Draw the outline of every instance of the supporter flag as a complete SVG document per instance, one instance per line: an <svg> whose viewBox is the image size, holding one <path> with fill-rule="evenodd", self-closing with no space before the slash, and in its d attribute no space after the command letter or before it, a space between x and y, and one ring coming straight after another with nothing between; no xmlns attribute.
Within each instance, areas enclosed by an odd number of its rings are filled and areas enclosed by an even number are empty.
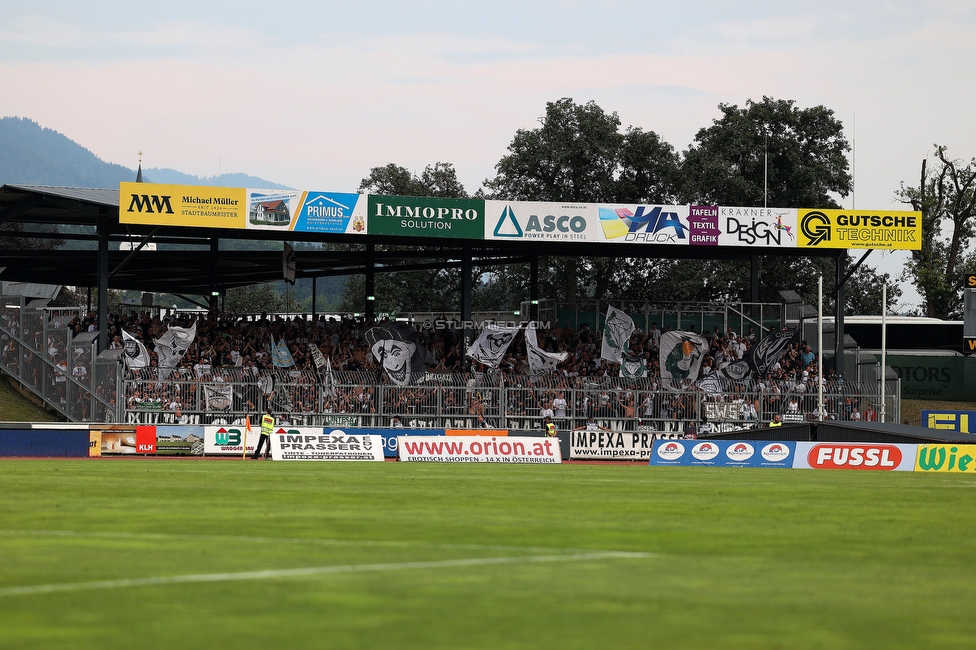
<svg viewBox="0 0 976 650"><path fill-rule="evenodd" d="M619 377L624 378L643 378L647 377L647 371L646 358L639 356L633 356L624 354L620 363Z"/></svg>
<svg viewBox="0 0 976 650"><path fill-rule="evenodd" d="M155 340L156 349L159 359L159 379L164 381L177 366L188 348L195 338L196 330L196 322L189 328L183 328L172 324L163 335Z"/></svg>
<svg viewBox="0 0 976 650"><path fill-rule="evenodd" d="M216 411L227 411L231 410L232 404L233 388L231 384L227 383L217 383L213 384L203 384L203 388L206 410L211 412Z"/></svg>
<svg viewBox="0 0 976 650"><path fill-rule="evenodd" d="M127 364L130 369L141 369L149 366L150 362L150 358L147 350L144 344L135 337L123 330L123 353L126 359Z"/></svg>
<svg viewBox="0 0 976 650"><path fill-rule="evenodd" d="M290 394L284 382L278 381L274 383L273 392L270 401L274 410L281 412L290 412L294 410L294 405Z"/></svg>
<svg viewBox="0 0 976 650"><path fill-rule="evenodd" d="M331 362L331 358L325 358L324 385L324 396L331 398L336 398L336 384Z"/></svg>
<svg viewBox="0 0 976 650"><path fill-rule="evenodd" d="M779 361L789 348L790 344L799 340L799 330L785 329L778 332L765 336L762 340L750 347L745 356L745 360L758 377L764 377L775 363Z"/></svg>
<svg viewBox="0 0 976 650"><path fill-rule="evenodd" d="M364 337L374 356L393 383L403 386L422 379L426 371L426 365L433 365L437 363L432 356L420 342L415 329L409 325L393 323L371 327L364 333Z"/></svg>
<svg viewBox="0 0 976 650"><path fill-rule="evenodd" d="M493 325L488 325L474 343L467 349L466 356L490 367L497 368L511 343L519 331L521 327L505 327Z"/></svg>
<svg viewBox="0 0 976 650"><path fill-rule="evenodd" d="M725 362L718 367L717 372L722 378L733 380L741 380L747 378L750 372L750 367L747 361L741 360L735 360L737 361Z"/></svg>
<svg viewBox="0 0 976 650"><path fill-rule="evenodd" d="M703 358L709 347L707 341L701 336L693 332L672 331L662 334L660 344L660 373L666 387L670 383L666 380L672 380L670 388L688 382L692 382L698 378Z"/></svg>
<svg viewBox="0 0 976 650"><path fill-rule="evenodd" d="M530 376L537 376L548 373L556 370L558 363L565 361L568 356L568 352L552 353L546 352L539 347L535 325L533 323L528 325L525 334L526 347Z"/></svg>
<svg viewBox="0 0 976 650"><path fill-rule="evenodd" d="M315 365L318 370L322 370L327 366L326 360L324 356L318 346L313 343L309 348L311 353L312 358Z"/></svg>
<svg viewBox="0 0 976 650"><path fill-rule="evenodd" d="M636 328L633 319L624 312L609 305L606 316L601 353L601 358L613 362L621 362L623 357L629 350L630 339Z"/></svg>
<svg viewBox="0 0 976 650"><path fill-rule="evenodd" d="M275 344L272 336L272 342L271 355L274 368L287 368L295 366L295 362L289 350L285 339L281 339Z"/></svg>

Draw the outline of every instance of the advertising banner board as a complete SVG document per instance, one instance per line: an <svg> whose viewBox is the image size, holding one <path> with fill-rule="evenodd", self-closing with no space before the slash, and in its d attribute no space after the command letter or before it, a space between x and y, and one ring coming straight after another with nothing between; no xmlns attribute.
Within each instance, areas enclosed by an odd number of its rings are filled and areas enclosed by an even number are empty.
<svg viewBox="0 0 976 650"><path fill-rule="evenodd" d="M570 459L603 460L636 460L649 461L654 441L664 436L675 435L647 432L585 431L570 431Z"/></svg>
<svg viewBox="0 0 976 650"><path fill-rule="evenodd" d="M226 425L222 426L204 426L204 455L242 455L244 451L243 444L246 435L247 455L253 454L259 441L260 431L258 427L252 427L251 431L248 433L243 425Z"/></svg>
<svg viewBox="0 0 976 650"><path fill-rule="evenodd" d="M120 188L119 221L123 223L155 225L187 226L243 229L246 224L247 210L246 191L241 188L175 185L122 182Z"/></svg>
<svg viewBox="0 0 976 650"><path fill-rule="evenodd" d="M326 427L325 431L332 431L354 436L374 435L381 437L384 456L388 458L397 458L397 440L399 436L445 436L445 429L419 428L377 428L355 427Z"/></svg>
<svg viewBox="0 0 976 650"><path fill-rule="evenodd" d="M633 205L598 205L597 209L600 221L602 241L620 243L654 244L665 245L689 245L690 240L689 215L691 206Z"/></svg>
<svg viewBox="0 0 976 650"><path fill-rule="evenodd" d="M319 428L299 428L295 429L280 429L271 436L271 455L273 460L296 461L384 461L383 444L382 437L378 435L355 435L336 429L332 430Z"/></svg>
<svg viewBox="0 0 976 650"><path fill-rule="evenodd" d="M749 207L710 207L711 212L717 213L718 236L717 241L707 245L792 248L797 247L797 209ZM689 221L692 234L691 245L701 245L705 243L696 239L696 234L704 231L704 224L711 228L712 221L698 214L710 208L703 206L692 206Z"/></svg>
<svg viewBox="0 0 976 650"><path fill-rule="evenodd" d="M653 466L703 466L726 467L762 467L791 468L794 464L797 443L789 441L692 440L660 440L654 442L649 464Z"/></svg>
<svg viewBox="0 0 976 650"><path fill-rule="evenodd" d="M418 436L408 437L404 436L398 439L398 456L401 461L452 462L473 462L549 464L561 463L560 445L558 438L507 437L502 438L481 436L427 437Z"/></svg>
<svg viewBox="0 0 976 650"><path fill-rule="evenodd" d="M248 190L248 229L345 234L367 234L366 212L367 200L365 195L352 193L313 191Z"/></svg>
<svg viewBox="0 0 976 650"><path fill-rule="evenodd" d="M934 429L950 430L962 433L976 433L976 411L963 411L921 410L921 422L924 427Z"/></svg>
<svg viewBox="0 0 976 650"><path fill-rule="evenodd" d="M887 471L914 471L918 445L877 443L797 442L794 468Z"/></svg>
<svg viewBox="0 0 976 650"><path fill-rule="evenodd" d="M918 446L914 470L921 472L933 472L976 473L976 445L954 444L926 444Z"/></svg>
<svg viewBox="0 0 976 650"><path fill-rule="evenodd" d="M489 240L530 241L603 241L598 213L596 204L584 204L545 202L485 201L485 222L484 239Z"/></svg>
<svg viewBox="0 0 976 650"><path fill-rule="evenodd" d="M473 199L458 199L368 195L368 233L374 235L386 235L472 239L484 239L484 201Z"/></svg>
<svg viewBox="0 0 976 650"><path fill-rule="evenodd" d="M799 230L797 237L798 248L880 249L891 250L921 250L921 213L914 211L802 209L797 214Z"/></svg>

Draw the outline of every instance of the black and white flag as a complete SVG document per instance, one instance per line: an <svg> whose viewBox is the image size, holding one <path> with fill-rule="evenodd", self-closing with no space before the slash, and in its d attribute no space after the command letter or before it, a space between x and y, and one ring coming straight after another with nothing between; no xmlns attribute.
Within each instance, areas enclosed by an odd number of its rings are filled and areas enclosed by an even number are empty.
<svg viewBox="0 0 976 650"><path fill-rule="evenodd" d="M792 343L799 340L799 330L786 329L766 336L762 340L755 344L746 352L745 359L758 378L763 378L774 364L778 362L787 351Z"/></svg>
<svg viewBox="0 0 976 650"><path fill-rule="evenodd" d="M140 369L150 366L150 358L147 350L144 344L135 337L123 330L123 351L127 364L130 369Z"/></svg>
<svg viewBox="0 0 976 650"><path fill-rule="evenodd" d="M231 410L232 404L233 388L232 384L226 383L215 383L211 384L203 384L202 388L204 392L206 411L227 411Z"/></svg>
<svg viewBox="0 0 976 650"><path fill-rule="evenodd" d="M521 327L505 327L493 325L488 325L477 339L466 352L466 356L490 367L497 368L511 343L519 331Z"/></svg>
<svg viewBox="0 0 976 650"><path fill-rule="evenodd" d="M530 375L534 377L551 372L556 370L558 363L565 361L568 356L567 352L554 353L546 352L538 346L537 333L534 324L530 324L527 328L525 334L526 348Z"/></svg>
<svg viewBox="0 0 976 650"><path fill-rule="evenodd" d="M373 355L394 384L402 386L422 381L426 373L426 365L436 365L436 361L426 348L420 343L416 330L409 325L394 323L373 326L362 335L364 339L370 347Z"/></svg>
<svg viewBox="0 0 976 650"><path fill-rule="evenodd" d="M662 380L671 380L671 382L665 381L666 386L674 387L679 384L690 383L698 378L703 358L709 347L707 341L696 332L670 331L661 335L660 348L660 372Z"/></svg>
<svg viewBox="0 0 976 650"><path fill-rule="evenodd" d="M626 353L622 358L620 365L619 377L624 378L643 378L647 377L647 371L646 358L639 356L632 356Z"/></svg>
<svg viewBox="0 0 976 650"><path fill-rule="evenodd" d="M633 319L624 312L609 305L606 316L601 353L601 358L610 361L619 363L629 350L630 339L636 328Z"/></svg>
<svg viewBox="0 0 976 650"><path fill-rule="evenodd" d="M196 322L189 328L170 325L167 331L154 342L159 359L159 380L165 380L177 366L188 348L194 340L196 332Z"/></svg>

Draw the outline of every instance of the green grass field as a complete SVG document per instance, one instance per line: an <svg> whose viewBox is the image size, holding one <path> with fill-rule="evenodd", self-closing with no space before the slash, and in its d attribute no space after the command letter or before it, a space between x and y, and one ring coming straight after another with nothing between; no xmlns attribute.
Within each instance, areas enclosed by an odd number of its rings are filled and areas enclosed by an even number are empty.
<svg viewBox="0 0 976 650"><path fill-rule="evenodd" d="M0 647L7 648L690 648L972 648L976 643L976 621L969 611L976 593L976 485L968 475L576 465L522 466L401 463L305 463L127 459L83 461L0 461Z"/></svg>

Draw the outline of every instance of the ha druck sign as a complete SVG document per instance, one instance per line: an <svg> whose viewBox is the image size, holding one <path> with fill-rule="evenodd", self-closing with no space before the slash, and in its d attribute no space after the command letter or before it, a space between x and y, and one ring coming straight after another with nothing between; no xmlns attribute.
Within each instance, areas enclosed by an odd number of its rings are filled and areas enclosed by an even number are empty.
<svg viewBox="0 0 976 650"><path fill-rule="evenodd" d="M336 461L376 461L383 462L384 458L382 437L377 435L360 435L350 434L340 429L312 429L308 428L286 429L277 429L271 437L271 452L273 460Z"/></svg>

